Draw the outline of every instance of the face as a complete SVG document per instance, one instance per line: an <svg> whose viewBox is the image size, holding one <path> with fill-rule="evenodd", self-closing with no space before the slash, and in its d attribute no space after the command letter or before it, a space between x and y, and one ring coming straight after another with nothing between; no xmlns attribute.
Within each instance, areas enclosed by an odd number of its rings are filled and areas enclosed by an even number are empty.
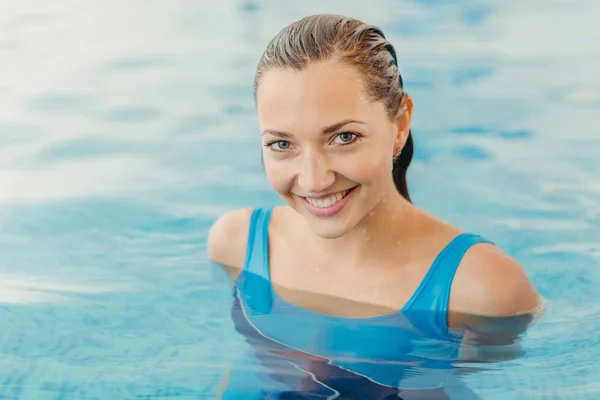
<svg viewBox="0 0 600 400"><path fill-rule="evenodd" d="M257 93L257 107L262 136L264 166L269 183L285 202L303 216L312 230L323 238L338 238L354 228L387 197L397 194L391 174L394 152L403 146L408 134L410 112L395 120L390 119L382 102L372 100L365 94L360 72L351 67L332 62L312 64L300 71L288 69L269 69L262 75Z"/></svg>

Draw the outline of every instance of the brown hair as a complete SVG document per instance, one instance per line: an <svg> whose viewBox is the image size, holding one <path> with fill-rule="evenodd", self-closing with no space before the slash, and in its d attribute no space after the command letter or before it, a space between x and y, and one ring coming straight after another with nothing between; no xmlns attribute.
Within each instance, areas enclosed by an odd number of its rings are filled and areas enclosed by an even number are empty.
<svg viewBox="0 0 600 400"><path fill-rule="evenodd" d="M289 25L279 32L269 43L258 64L254 82L254 94L255 98L262 73L271 68L289 68L300 70L307 67L309 63L334 59L344 64L357 68L362 74L367 93L373 100L384 102L389 119L396 119L404 94L402 79L398 69L395 49L379 28L355 19L331 14L319 14L306 17ZM396 188L404 198L410 201L406 180L406 173L411 161L413 153L412 133L409 131L408 139L399 156L394 159L392 174Z"/></svg>

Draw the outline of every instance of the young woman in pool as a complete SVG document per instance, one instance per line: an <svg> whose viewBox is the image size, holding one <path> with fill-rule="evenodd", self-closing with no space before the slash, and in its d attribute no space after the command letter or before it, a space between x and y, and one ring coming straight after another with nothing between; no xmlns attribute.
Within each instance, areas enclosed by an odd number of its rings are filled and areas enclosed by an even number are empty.
<svg viewBox="0 0 600 400"><path fill-rule="evenodd" d="M264 167L268 181L287 205L273 208L233 210L219 219L211 228L207 240L208 254L214 262L229 267L239 296L239 311L257 333L302 353L324 358L331 365L340 354L354 359L401 359L393 354L406 352L407 336L424 334L437 338L460 338L465 329L474 325L476 318L507 317L532 314L542 303L519 263L480 236L469 234L434 217L411 203L405 177L414 151L410 128L413 101L403 88L394 48L378 28L350 18L332 15L316 15L301 19L282 30L269 44L258 65L254 87L261 134ZM383 387L397 387L397 370L392 378L371 370L357 361L336 364ZM309 371L313 381L319 381L317 370Z"/></svg>

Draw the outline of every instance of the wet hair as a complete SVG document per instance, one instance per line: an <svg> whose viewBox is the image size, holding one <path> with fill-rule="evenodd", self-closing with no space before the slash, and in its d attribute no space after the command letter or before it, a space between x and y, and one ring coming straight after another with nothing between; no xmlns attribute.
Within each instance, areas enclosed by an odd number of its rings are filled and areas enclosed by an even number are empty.
<svg viewBox="0 0 600 400"><path fill-rule="evenodd" d="M314 62L334 60L355 68L361 73L367 94L373 101L383 101L389 118L393 120L397 117L402 101L406 98L394 48L379 28L356 19L330 14L318 14L308 16L289 25L279 32L269 43L258 64L254 82L254 95L255 99L262 74L270 68L290 68L296 70L301 70ZM406 179L406 174L413 155L413 145L412 134L409 130L408 138L399 156L394 159L392 175L396 188L405 199L410 201Z"/></svg>

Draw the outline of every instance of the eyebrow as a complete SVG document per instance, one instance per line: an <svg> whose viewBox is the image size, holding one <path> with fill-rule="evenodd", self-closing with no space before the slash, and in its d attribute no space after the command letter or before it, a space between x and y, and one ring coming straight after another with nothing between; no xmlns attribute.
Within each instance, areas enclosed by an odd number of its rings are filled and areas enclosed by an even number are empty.
<svg viewBox="0 0 600 400"><path fill-rule="evenodd" d="M357 120L347 119L329 126L322 130L322 134L329 134L334 132L338 130L344 126L351 123L366 124L366 122L361 121ZM267 129L261 133L264 134L269 134L283 138L287 138L293 136L291 133L287 132Z"/></svg>

